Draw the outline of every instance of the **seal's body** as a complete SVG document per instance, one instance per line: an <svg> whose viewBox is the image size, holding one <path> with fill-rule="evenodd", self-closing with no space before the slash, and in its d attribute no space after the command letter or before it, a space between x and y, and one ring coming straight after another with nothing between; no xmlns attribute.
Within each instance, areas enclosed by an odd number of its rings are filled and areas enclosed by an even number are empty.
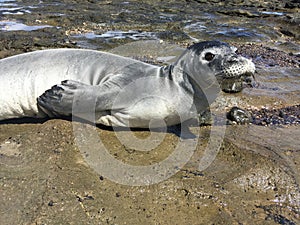
<svg viewBox="0 0 300 225"><path fill-rule="evenodd" d="M124 68L134 66L144 72L141 75L145 73L146 68L153 73L157 73L157 67L127 58L92 50L66 49L53 49L33 52L15 56L1 60L0 63L1 72L0 77L1 81L0 96L1 105L0 114L1 119L15 118L27 116L32 117L45 117L45 112L38 107L37 98L53 86L60 83L65 80L77 81L87 85L98 86L114 76L125 74Z"/></svg>
<svg viewBox="0 0 300 225"><path fill-rule="evenodd" d="M81 114L88 113L94 113L96 123L113 126L149 127L149 123L155 122L153 126L160 126L162 121L167 125L172 125L180 123L192 117L197 113L204 111L214 99L218 93L219 88L217 80L221 81L227 78L239 78L253 74L255 67L251 61L235 54L233 49L226 44L218 42L203 42L194 45L187 49L174 65L162 67L147 64L136 60L98 51L74 49L58 49L38 51L19 55L0 60L0 105L0 120L24 117L69 116L73 113Z"/></svg>

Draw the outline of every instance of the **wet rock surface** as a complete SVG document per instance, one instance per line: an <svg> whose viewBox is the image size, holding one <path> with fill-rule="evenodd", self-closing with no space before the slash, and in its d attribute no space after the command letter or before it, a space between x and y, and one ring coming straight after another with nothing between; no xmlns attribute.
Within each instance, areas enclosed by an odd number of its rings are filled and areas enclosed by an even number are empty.
<svg viewBox="0 0 300 225"><path fill-rule="evenodd" d="M137 187L118 184L94 172L83 159L74 140L71 124L67 121L53 120L40 125L1 125L1 181L2 197L1 218L4 224L18 224L35 223L39 224L54 223L94 224L103 223L111 224L122 223L167 224L175 222L179 224L188 222L192 224L221 223L237 223L278 224L278 218L296 224L299 218L299 194L298 190L299 170L298 162L299 158L299 141L293 139L294 135L299 135L299 130L295 127L273 129L254 125L246 127L239 126L227 128L225 138L218 154L211 165L201 172L197 170L200 158L205 154L207 143L205 139L209 134L209 126L201 129L201 139L190 162L175 175L171 178L154 185ZM113 132L98 129L99 134L110 147L108 150L120 160L124 160L133 164L142 164L155 163L173 150L172 143L176 143L178 138L168 133L162 147L154 153L141 153L137 151L126 151L123 146L119 144Z"/></svg>
<svg viewBox="0 0 300 225"><path fill-rule="evenodd" d="M136 149L121 142L119 137L132 140L132 132L120 131L99 127L95 129L98 141L90 141L91 135L83 136L85 129L93 129L90 125L58 119L33 123L31 119L24 123L18 123L0 124L0 224L296 224L300 223L300 159L299 98L300 94L299 61L299 1L205 1L199 0L177 1L71 1L67 0L56 2L46 1L0 1L0 58L40 49L55 48L87 48L103 50L157 64L166 64L174 61L183 49L195 41L216 39L228 42L237 47L240 54L253 59L257 66L256 83L252 88L247 87L240 93L232 94L222 93L210 109L213 113L223 115L234 105L248 110L252 113L254 123L247 125L216 125L189 128L192 132L199 135L191 156L187 163L172 176L158 183L146 186L123 185L92 169L78 143L78 138L87 143L86 149L97 149L102 142L112 157L128 165L154 165L167 159L182 141L175 134L156 131L134 130L133 136L146 141L152 134L156 135L153 143L159 144L150 151L143 151L143 143ZM187 148L182 150L182 157L187 157ZM115 176L121 177L127 175L125 171ZM74 131L75 125L79 126L79 133Z"/></svg>

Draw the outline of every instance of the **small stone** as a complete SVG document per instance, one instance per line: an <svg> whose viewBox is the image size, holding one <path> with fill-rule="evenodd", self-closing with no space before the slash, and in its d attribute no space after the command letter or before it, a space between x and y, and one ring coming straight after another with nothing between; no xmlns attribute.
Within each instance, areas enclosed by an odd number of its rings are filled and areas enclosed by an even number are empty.
<svg viewBox="0 0 300 225"><path fill-rule="evenodd" d="M54 202L51 200L48 202L48 206L52 207L53 205L54 207Z"/></svg>

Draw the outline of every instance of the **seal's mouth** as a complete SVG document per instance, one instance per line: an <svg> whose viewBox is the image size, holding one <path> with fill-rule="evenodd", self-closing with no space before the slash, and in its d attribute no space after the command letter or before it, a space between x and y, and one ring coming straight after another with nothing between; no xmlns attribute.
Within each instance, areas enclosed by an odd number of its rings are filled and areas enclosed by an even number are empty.
<svg viewBox="0 0 300 225"><path fill-rule="evenodd" d="M221 87L222 91L229 93L234 93L242 91L244 87L252 87L252 84L255 79L254 76L255 71L255 67L254 63L250 60L241 56L239 57L235 57L234 60L229 60L224 63L223 64L221 73L217 78Z"/></svg>
<svg viewBox="0 0 300 225"><path fill-rule="evenodd" d="M255 80L254 75L254 74L245 73L238 76L230 77L223 77L220 82L220 79L219 81L222 91L226 92L227 93L235 93L240 92L246 87L253 87L253 81Z"/></svg>

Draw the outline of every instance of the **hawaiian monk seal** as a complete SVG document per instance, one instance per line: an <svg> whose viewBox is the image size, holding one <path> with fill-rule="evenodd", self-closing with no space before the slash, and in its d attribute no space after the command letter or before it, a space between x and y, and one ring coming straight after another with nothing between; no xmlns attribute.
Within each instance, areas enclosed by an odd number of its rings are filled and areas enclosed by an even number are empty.
<svg viewBox="0 0 300 225"><path fill-rule="evenodd" d="M0 78L1 82L0 95L0 120L24 117L35 117L39 118L61 116L70 116L74 109L74 102L84 105L75 110L81 113L95 113L95 122L101 124L112 126L149 127L149 123L154 120L163 121L168 126L178 124L204 111L215 99L218 93L219 82L223 91L237 92L242 88L234 82L228 83L227 80L245 80L255 72L255 67L252 61L236 54L234 48L225 43L214 41L207 41L194 44L188 48L174 64L161 67L100 51L76 49L56 49L31 52L7 58L0 60L1 73ZM86 108L84 102L93 102L93 109Z"/></svg>

